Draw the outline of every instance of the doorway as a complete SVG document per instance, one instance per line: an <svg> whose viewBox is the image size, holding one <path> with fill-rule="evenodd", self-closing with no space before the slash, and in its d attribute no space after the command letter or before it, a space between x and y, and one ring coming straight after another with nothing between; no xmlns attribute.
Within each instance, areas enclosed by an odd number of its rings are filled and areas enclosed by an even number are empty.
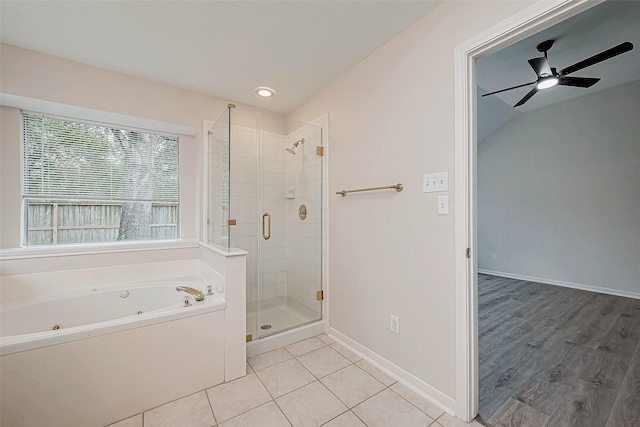
<svg viewBox="0 0 640 427"><path fill-rule="evenodd" d="M456 111L455 116L456 141L455 162L455 203L457 207L455 213L456 329L456 415L466 421L472 420L478 413L479 385L478 360L478 318L477 207L476 90L475 59L488 55L592 7L601 2L582 0L568 0L563 2L551 4L546 2L536 4L510 20L456 47L454 54Z"/></svg>

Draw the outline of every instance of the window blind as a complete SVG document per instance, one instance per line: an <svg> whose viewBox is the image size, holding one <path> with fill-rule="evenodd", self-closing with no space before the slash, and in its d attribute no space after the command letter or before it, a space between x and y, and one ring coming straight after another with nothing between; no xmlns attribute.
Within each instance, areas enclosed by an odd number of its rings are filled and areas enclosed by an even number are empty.
<svg viewBox="0 0 640 427"><path fill-rule="evenodd" d="M23 112L23 197L28 198L46 198L82 200L103 200L161 202L179 202L178 137L151 133L144 131L125 129L110 126L63 119L40 114Z"/></svg>

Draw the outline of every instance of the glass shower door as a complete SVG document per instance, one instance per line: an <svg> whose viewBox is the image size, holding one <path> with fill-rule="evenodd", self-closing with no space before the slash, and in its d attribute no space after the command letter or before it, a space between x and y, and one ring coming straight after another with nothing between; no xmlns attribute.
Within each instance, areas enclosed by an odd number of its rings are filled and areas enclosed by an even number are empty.
<svg viewBox="0 0 640 427"><path fill-rule="evenodd" d="M258 329L258 338L267 336L321 319L322 315L321 287L322 247L322 157L318 155L318 146L322 146L322 134L320 128L266 113L259 113L258 208Z"/></svg>

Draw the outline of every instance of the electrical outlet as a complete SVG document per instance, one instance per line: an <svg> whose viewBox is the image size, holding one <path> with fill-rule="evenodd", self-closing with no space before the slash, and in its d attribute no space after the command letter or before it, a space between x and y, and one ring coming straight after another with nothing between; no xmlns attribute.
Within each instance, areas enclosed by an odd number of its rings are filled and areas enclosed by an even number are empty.
<svg viewBox="0 0 640 427"><path fill-rule="evenodd" d="M499 258L499 257L498 253L493 253L492 255L492 259L494 260L498 260Z"/></svg>
<svg viewBox="0 0 640 427"><path fill-rule="evenodd" d="M391 331L397 333L395 334L399 334L399 319L397 316L391 315L390 318L390 329Z"/></svg>

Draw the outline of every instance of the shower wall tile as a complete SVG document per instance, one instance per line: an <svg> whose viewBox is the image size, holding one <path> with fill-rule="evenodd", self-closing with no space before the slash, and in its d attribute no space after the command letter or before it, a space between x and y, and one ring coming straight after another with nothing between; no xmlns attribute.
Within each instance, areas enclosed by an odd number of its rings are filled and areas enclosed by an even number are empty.
<svg viewBox="0 0 640 427"><path fill-rule="evenodd" d="M235 190L239 192L240 193L238 195L242 194L243 196L252 197L256 198L257 188L257 187L253 185L249 184L243 184L239 183L239 184L235 186Z"/></svg>
<svg viewBox="0 0 640 427"><path fill-rule="evenodd" d="M273 298L276 296L275 291L275 285L263 285L262 288L262 294L260 297L260 299L264 300L268 299Z"/></svg>
<svg viewBox="0 0 640 427"><path fill-rule="evenodd" d="M257 183L257 176L255 172L255 171L240 170L236 170L235 173L236 179L238 183L249 184L253 184ZM233 169L231 174L232 178L232 183L233 181L234 173Z"/></svg>
<svg viewBox="0 0 640 427"><path fill-rule="evenodd" d="M305 127L288 136L290 144L302 137L306 138L301 150L296 150L296 156L289 158L286 164L287 170L287 189L295 192L295 199L287 200L287 293L288 297L318 312L320 304L316 299L316 291L321 289L321 278L320 269L322 253L322 239L321 223L322 218L320 204L322 197L322 177L323 157L317 156L315 147L321 144L320 134L314 135L310 134L315 128ZM307 217L303 222L298 215L298 207L304 203L307 208Z"/></svg>
<svg viewBox="0 0 640 427"><path fill-rule="evenodd" d="M276 169L276 161L265 160L261 162L262 168L262 172L267 173L275 173Z"/></svg>
<svg viewBox="0 0 640 427"><path fill-rule="evenodd" d="M257 150L255 145L239 143L238 145L237 143L237 156L251 159L255 159L257 156Z"/></svg>
<svg viewBox="0 0 640 427"><path fill-rule="evenodd" d="M261 146L265 148L276 149L277 147L277 136L276 134L264 133L261 137Z"/></svg>
<svg viewBox="0 0 640 427"><path fill-rule="evenodd" d="M286 295L286 246L286 205L285 198L286 168L283 157L280 161L277 153L284 152L286 140L285 136L271 132L261 132L260 137L261 148L260 153L260 184L258 214L260 222L262 213L267 212L271 215L271 239L265 240L259 235L259 248L261 248L261 278L262 282L258 297L262 300ZM261 223L257 223L258 227L261 227Z"/></svg>
<svg viewBox="0 0 640 427"><path fill-rule="evenodd" d="M270 287L275 286L275 280L276 276L275 273L271 273L267 272L266 268L262 275L263 281L263 285L266 287Z"/></svg>
<svg viewBox="0 0 640 427"><path fill-rule="evenodd" d="M232 156L236 158L235 159L231 159L236 161L236 165L235 167L240 170L251 171L255 172L256 168L257 161L256 161L255 157L249 158L250 157Z"/></svg>
<svg viewBox="0 0 640 427"><path fill-rule="evenodd" d="M260 151L261 157L262 160L267 161L275 161L276 159L276 149L274 148L268 148L262 147Z"/></svg>
<svg viewBox="0 0 640 427"><path fill-rule="evenodd" d="M250 287L252 288L248 289L247 296L247 302L253 302L258 300L258 294L257 287Z"/></svg>
<svg viewBox="0 0 640 427"><path fill-rule="evenodd" d="M276 153L276 161L285 163L286 162L287 162L289 154L283 149L286 147L286 143L283 143L282 148L281 150L277 150Z"/></svg>
<svg viewBox="0 0 640 427"><path fill-rule="evenodd" d="M251 197L242 196L240 197L236 197L238 198L232 197L231 199L238 203L238 206L240 210L248 210L255 209L255 199Z"/></svg>
<svg viewBox="0 0 640 427"><path fill-rule="evenodd" d="M284 277L285 282L280 284L277 284L275 288L275 292L276 296L286 296L287 294L286 275L285 273L285 279Z"/></svg>
<svg viewBox="0 0 640 427"><path fill-rule="evenodd" d="M256 130L244 127L232 126L232 128L238 129L238 137L237 141L241 144L251 145L255 146L256 142Z"/></svg>
<svg viewBox="0 0 640 427"><path fill-rule="evenodd" d="M238 225L231 228L233 244L247 251L247 301L251 302L286 295L314 310L320 309L315 297L316 291L321 288L321 257L326 251L326 236L322 235L321 225L328 217L327 204L327 161L315 154L315 146L320 145L320 134L310 135L306 126L287 136L270 132L257 133L255 129L234 126L231 131L233 141L231 153L231 209L230 216L238 219ZM272 236L268 241L261 238L261 216L264 211L271 214ZM306 143L296 148L296 156L289 155L284 149L303 136ZM308 216L304 222L298 218L298 206L303 203L307 204ZM295 190L295 199L286 199L288 187ZM262 248L262 265L258 265L258 248ZM322 196L325 210L320 210L319 201ZM262 288L258 289L259 272L261 275ZM260 139L260 158L258 159L258 139ZM258 162L260 167L260 178L258 174ZM223 173L221 169L215 173Z"/></svg>

